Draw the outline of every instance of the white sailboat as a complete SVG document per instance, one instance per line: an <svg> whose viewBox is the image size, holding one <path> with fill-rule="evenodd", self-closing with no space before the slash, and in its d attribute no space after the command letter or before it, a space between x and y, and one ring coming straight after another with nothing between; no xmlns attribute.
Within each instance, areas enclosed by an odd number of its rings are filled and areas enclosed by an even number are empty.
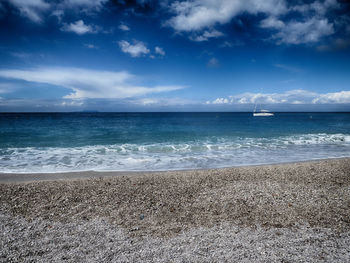
<svg viewBox="0 0 350 263"><path fill-rule="evenodd" d="M270 116L274 116L274 113L270 112L267 110L263 110L263 109L258 112L256 112L257 103L256 105L255 103L255 106L253 114L254 117L263 117Z"/></svg>

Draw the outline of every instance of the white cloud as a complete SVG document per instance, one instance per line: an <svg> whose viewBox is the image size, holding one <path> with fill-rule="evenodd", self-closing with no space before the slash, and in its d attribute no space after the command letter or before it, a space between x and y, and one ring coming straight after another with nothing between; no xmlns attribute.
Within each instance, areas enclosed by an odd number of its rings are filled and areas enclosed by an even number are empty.
<svg viewBox="0 0 350 263"><path fill-rule="evenodd" d="M216 30L212 30L208 31L207 30L202 33L202 34L190 37L191 40L199 42L206 41L207 41L211 38L217 38L225 35L221 32Z"/></svg>
<svg viewBox="0 0 350 263"><path fill-rule="evenodd" d="M84 101L80 100L65 100L61 102L60 105L61 106L68 107L72 106L75 107L79 107L83 105L84 105Z"/></svg>
<svg viewBox="0 0 350 263"><path fill-rule="evenodd" d="M327 19L319 18L313 18L310 19L303 22L293 21L286 24L281 23L278 28L276 25L271 24L271 27L281 30L272 36L272 38L277 39L279 43L294 44L298 44L318 42L322 37L330 35L334 33L334 28L332 23L329 23ZM264 25L266 28L267 24Z"/></svg>
<svg viewBox="0 0 350 263"><path fill-rule="evenodd" d="M316 103L350 103L350 91L340 91L342 92L329 93L325 94L321 94L311 102Z"/></svg>
<svg viewBox="0 0 350 263"><path fill-rule="evenodd" d="M121 26L120 24L118 28L123 31L129 31L130 29L127 25L123 24L121 24Z"/></svg>
<svg viewBox="0 0 350 263"><path fill-rule="evenodd" d="M52 12L52 16L58 17L57 18L59 23L60 22L61 22L64 15L64 11L62 10L55 10Z"/></svg>
<svg viewBox="0 0 350 263"><path fill-rule="evenodd" d="M67 8L82 7L87 9L91 9L100 10L105 3L109 1L107 0L64 0L63 5L64 6Z"/></svg>
<svg viewBox="0 0 350 263"><path fill-rule="evenodd" d="M96 26L86 25L83 20L79 20L74 23L66 24L60 29L63 31L69 32L73 32L79 35L82 35L88 33L97 33L98 29Z"/></svg>
<svg viewBox="0 0 350 263"><path fill-rule="evenodd" d="M37 83L43 83L63 87L72 91L72 93L63 98L70 99L93 98L125 98L141 96L146 94L166 92L177 90L184 88L183 86L163 86L147 87L134 84L136 77L124 71L119 72L101 71L73 68L48 68L50 69L38 68L40 69L28 70L0 70L0 77L27 81Z"/></svg>
<svg viewBox="0 0 350 263"><path fill-rule="evenodd" d="M124 53L127 53L133 57L139 57L146 54L150 53L150 50L146 47L144 43L140 41L135 42L134 46L127 41L123 40L121 41L118 42L118 43L121 49Z"/></svg>
<svg viewBox="0 0 350 263"><path fill-rule="evenodd" d="M172 27L177 31L195 31L204 29L219 24L224 24L229 22L234 17L245 12L253 14L256 14L260 12L273 15L277 15L285 13L287 10L286 4L284 0L267 0L263 1L259 0L238 0L234 1L230 0L195 0L193 1L181 1L183 2L176 1L171 6L171 11L176 15L168 20L166 24Z"/></svg>
<svg viewBox="0 0 350 263"><path fill-rule="evenodd" d="M275 16L269 16L265 19L261 21L260 26L263 28L269 28L277 30L278 32L272 35L272 39L276 39L278 43L295 44L301 44L318 42L323 37L333 34L335 31L333 23L329 22L325 16L328 10L339 8L340 4L335 0L326 0L322 2L317 1L307 4L293 6L289 8L289 12L295 11L300 12L303 16L301 19L288 21L284 22Z"/></svg>
<svg viewBox="0 0 350 263"><path fill-rule="evenodd" d="M253 104L257 103L266 104L331 104L350 103L350 91L344 91L329 93L322 94L305 90L292 90L282 93L245 93L237 95L230 96L226 98L218 98L212 101L207 101L206 104Z"/></svg>
<svg viewBox="0 0 350 263"><path fill-rule="evenodd" d="M336 1L338 0L326 0L322 2L318 1L313 2L309 4L298 5L291 8L291 10L300 12L306 14L313 12L317 15L321 16L325 15L328 10L331 9L335 9L340 7L340 4Z"/></svg>
<svg viewBox="0 0 350 263"><path fill-rule="evenodd" d="M281 29L285 27L285 26L284 22L276 18L277 17L270 16L260 22L262 23L259 25L263 28L268 28Z"/></svg>
<svg viewBox="0 0 350 263"><path fill-rule="evenodd" d="M155 49L155 53L161 55L161 56L165 56L165 50L164 52L163 48L156 46Z"/></svg>
<svg viewBox="0 0 350 263"><path fill-rule="evenodd" d="M60 22L64 14L63 10L68 9L72 10L73 9L86 12L95 11L99 11L108 0L65 0L61 2L50 1L40 0L5 0L14 6L20 11L21 15L28 18L34 22L39 23L43 22L43 17L46 11L50 10L52 11L52 15L57 16Z"/></svg>
<svg viewBox="0 0 350 263"><path fill-rule="evenodd" d="M21 15L26 17L33 21L33 22L40 23L42 22L41 13L49 9L51 5L47 3L43 0L11 0L10 3L16 7L20 11Z"/></svg>
<svg viewBox="0 0 350 263"><path fill-rule="evenodd" d="M138 99L133 99L129 100L129 102L136 105L149 106L162 106L160 107L169 106L178 106L193 105L197 105L201 104L197 101L190 100L182 98L136 98Z"/></svg>
<svg viewBox="0 0 350 263"><path fill-rule="evenodd" d="M230 101L226 98L217 98L217 99L210 103L211 102L207 101L206 104L228 104L229 102Z"/></svg>
<svg viewBox="0 0 350 263"><path fill-rule="evenodd" d="M326 14L330 10L342 7L336 0L315 1L307 4L297 5L293 5L284 0L238 0L234 1L230 0L189 0L185 1L176 1L170 5L170 10L174 15L164 24L171 27L178 32L189 32L191 35L190 39L196 41L206 41L212 37L218 37L223 35L213 33L220 32L215 30L214 27L228 23L235 17L244 13L253 15L262 14L267 15L260 23L261 28L276 30L278 32L272 34L272 39L277 41L277 43L294 44L314 43L318 41L323 37L331 35L335 32L334 24L327 19ZM281 16L293 12L298 12L300 16L293 16L292 19L285 16Z"/></svg>

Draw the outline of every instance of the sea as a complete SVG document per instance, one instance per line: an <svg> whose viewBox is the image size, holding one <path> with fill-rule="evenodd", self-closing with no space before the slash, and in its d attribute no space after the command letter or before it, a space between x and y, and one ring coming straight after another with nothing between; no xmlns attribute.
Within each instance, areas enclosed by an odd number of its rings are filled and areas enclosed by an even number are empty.
<svg viewBox="0 0 350 263"><path fill-rule="evenodd" d="M81 171L149 171L217 168L226 167L281 163L331 158L350 157L350 113L277 113L272 117L254 117L251 113L106 113L83 112L79 113L0 113L0 173L47 173Z"/></svg>

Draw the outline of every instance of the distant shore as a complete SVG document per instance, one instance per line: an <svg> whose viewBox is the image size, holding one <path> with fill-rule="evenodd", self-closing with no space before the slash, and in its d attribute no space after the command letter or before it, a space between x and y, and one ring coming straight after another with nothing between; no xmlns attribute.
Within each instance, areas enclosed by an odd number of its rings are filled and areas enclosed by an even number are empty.
<svg viewBox="0 0 350 263"><path fill-rule="evenodd" d="M88 172L53 174L1 174L0 194L0 241L4 246L0 253L0 261L28 261L32 260L80 262L93 261L129 262L136 261L209 262L236 261L311 261L344 262L350 260L350 157L297 163L202 170L155 172L116 173L112 172ZM17 178L11 181L3 178L10 175Z"/></svg>

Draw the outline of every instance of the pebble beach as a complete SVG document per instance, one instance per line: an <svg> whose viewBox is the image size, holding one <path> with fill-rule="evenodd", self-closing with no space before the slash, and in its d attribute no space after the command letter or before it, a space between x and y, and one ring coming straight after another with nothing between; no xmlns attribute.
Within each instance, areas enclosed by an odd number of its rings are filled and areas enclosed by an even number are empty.
<svg viewBox="0 0 350 263"><path fill-rule="evenodd" d="M350 262L350 158L341 158L297 163L202 170L125 173L111 172L107 173L89 172L57 174L20 174L0 174L0 262Z"/></svg>

